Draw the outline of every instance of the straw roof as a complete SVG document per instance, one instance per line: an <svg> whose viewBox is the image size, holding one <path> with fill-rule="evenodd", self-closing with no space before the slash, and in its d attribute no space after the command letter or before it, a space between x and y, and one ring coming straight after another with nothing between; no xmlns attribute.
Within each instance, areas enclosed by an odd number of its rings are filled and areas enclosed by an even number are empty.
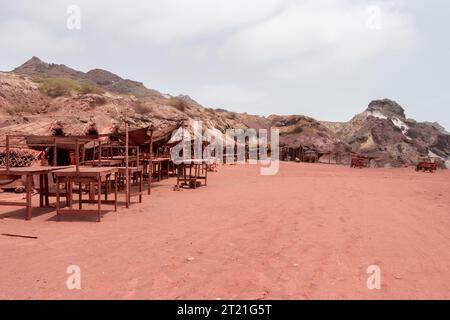
<svg viewBox="0 0 450 320"><path fill-rule="evenodd" d="M10 145L12 148L29 149L28 143L36 143L40 142L45 143L49 141L49 136L59 136L62 134L66 136L86 136L90 134L95 134L97 132L95 123L91 122L82 123L73 121L71 122L49 120L45 121L29 123L13 124L0 128L0 146L4 148L6 145L6 135L16 135L29 136L26 138L18 138L10 137Z"/></svg>
<svg viewBox="0 0 450 320"><path fill-rule="evenodd" d="M174 132L182 126L182 122L177 122L176 124L160 129L156 129L153 125L145 127L128 127L129 145L134 146L146 144L150 142L150 136L152 136L153 146L161 146L169 142L172 136L173 131ZM116 138L123 143L125 142L126 130L124 126L119 127L121 128L114 128L109 131L111 132L101 132L105 134L110 134L111 136Z"/></svg>

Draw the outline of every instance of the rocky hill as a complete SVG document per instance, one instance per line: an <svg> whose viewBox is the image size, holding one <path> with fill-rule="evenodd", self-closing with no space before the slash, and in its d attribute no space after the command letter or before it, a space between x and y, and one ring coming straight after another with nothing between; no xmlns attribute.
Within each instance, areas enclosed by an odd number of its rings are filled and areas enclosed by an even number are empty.
<svg viewBox="0 0 450 320"><path fill-rule="evenodd" d="M124 79L108 71L100 69L94 69L85 73L73 69L62 64L50 64L43 61L36 57L32 57L32 58L19 67L15 68L12 72L20 75L29 76L35 80L39 80L51 78L66 78L97 86L108 91L119 94L124 94L133 95L137 97L156 98L161 98L162 94L155 90L149 89L147 88L140 82Z"/></svg>
<svg viewBox="0 0 450 320"><path fill-rule="evenodd" d="M371 102L366 110L348 122L343 123L318 121L310 117L299 115L284 116L274 115L264 117L205 107L186 95L172 96L145 87L142 83L122 78L106 70L94 69L85 73L60 64L49 64L35 57L10 72L0 73L0 128L3 133L13 128L23 130L35 130L40 126L44 130L53 121L58 120L72 124L83 124L95 122L100 131L108 131L119 122L121 113L126 112L133 126L143 127L151 124L160 128L167 127L181 120L185 121L202 120L205 128L217 128L223 132L230 128L242 128L267 129L275 127L280 129L280 141L282 145L294 147L301 145L313 146L322 151L343 152L357 151L376 157L380 166L399 166L415 163L421 154L428 154L437 157L448 164L450 153L450 135L437 123L420 123L406 117L404 109L392 100L378 100Z"/></svg>
<svg viewBox="0 0 450 320"><path fill-rule="evenodd" d="M324 124L340 138L351 146L353 150L375 157L379 158L384 165L390 165L395 166L403 164L411 164L416 162L420 155L428 155L437 158L443 163L447 162L447 166L449 165L450 147L450 135L438 123L418 122L412 119L407 118L404 110L399 104L391 100L385 99L372 101L364 112L357 115L351 120L345 123L340 123L324 122Z"/></svg>

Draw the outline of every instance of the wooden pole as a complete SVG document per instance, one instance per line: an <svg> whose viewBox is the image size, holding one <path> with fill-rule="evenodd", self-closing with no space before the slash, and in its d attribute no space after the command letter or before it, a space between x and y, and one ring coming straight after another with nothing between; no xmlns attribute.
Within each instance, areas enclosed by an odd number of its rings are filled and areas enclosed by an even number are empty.
<svg viewBox="0 0 450 320"><path fill-rule="evenodd" d="M136 167L139 168L139 163L140 159L139 155L140 149L138 145L136 148Z"/></svg>
<svg viewBox="0 0 450 320"><path fill-rule="evenodd" d="M153 147L153 127L151 130L149 146L149 159L148 178L148 193L150 196L151 192L151 187L153 168L153 162L152 164L153 156L153 151L152 153Z"/></svg>
<svg viewBox="0 0 450 320"><path fill-rule="evenodd" d="M85 160L85 146L83 143L82 150L82 154L81 163L84 164Z"/></svg>
<svg viewBox="0 0 450 320"><path fill-rule="evenodd" d="M331 164L331 143L329 146L329 164Z"/></svg>
<svg viewBox="0 0 450 320"><path fill-rule="evenodd" d="M101 163L102 151L102 143L99 139L99 151L98 158L99 156L98 162L98 166L101 167Z"/></svg>
<svg viewBox="0 0 450 320"><path fill-rule="evenodd" d="M10 136L8 135L6 135L6 168L7 174L9 174L10 160L10 153L9 144Z"/></svg>
<svg viewBox="0 0 450 320"><path fill-rule="evenodd" d="M75 151L75 158L76 172L77 177L79 174L79 140L77 139L75 139L76 148Z"/></svg>
<svg viewBox="0 0 450 320"><path fill-rule="evenodd" d="M96 144L97 140L94 140L92 152L92 164L95 165L95 159L96 161L95 156Z"/></svg>
<svg viewBox="0 0 450 320"><path fill-rule="evenodd" d="M57 166L57 148L56 137L54 137L53 140L53 166Z"/></svg>
<svg viewBox="0 0 450 320"><path fill-rule="evenodd" d="M126 208L130 207L129 206L130 186L129 167L129 159L128 155L129 149L129 139L128 126L128 122L127 115L125 115L125 167L126 187Z"/></svg>

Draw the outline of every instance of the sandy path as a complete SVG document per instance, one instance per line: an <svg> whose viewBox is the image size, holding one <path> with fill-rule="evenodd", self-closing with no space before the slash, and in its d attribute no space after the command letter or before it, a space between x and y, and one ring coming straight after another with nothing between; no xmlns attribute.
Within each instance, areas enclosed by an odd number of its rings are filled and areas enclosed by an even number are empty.
<svg viewBox="0 0 450 320"><path fill-rule="evenodd" d="M0 233L16 233L39 236L37 240L0 236L0 298L107 298L233 299L423 298L450 299L450 171L440 171L435 174L416 173L411 169L353 169L335 166L283 163L277 176L261 177L257 166L226 166L211 174L208 187L195 190L172 191L173 179L157 185L152 196L145 196L143 204L133 204L129 210L121 207L118 214L112 212L105 215L101 223L66 219L61 222L54 221L54 212L43 211L31 221L22 221L23 209L0 207ZM81 267L82 290L66 289L66 267L74 264ZM368 265L378 265L381 269L381 290L367 290Z"/></svg>

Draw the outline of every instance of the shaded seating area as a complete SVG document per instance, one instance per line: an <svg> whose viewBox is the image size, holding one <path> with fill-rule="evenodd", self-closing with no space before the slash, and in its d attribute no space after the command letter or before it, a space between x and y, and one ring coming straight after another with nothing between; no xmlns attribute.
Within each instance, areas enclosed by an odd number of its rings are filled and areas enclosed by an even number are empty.
<svg viewBox="0 0 450 320"><path fill-rule="evenodd" d="M196 188L207 184L207 163L202 160L188 160L178 165L173 164L170 154L171 149L177 142L171 141L173 131L180 127L180 123L158 131L152 126L144 128L129 128L128 122L124 121L122 126L106 133L99 134L97 130L91 130L86 135L71 135L66 133L62 124L57 120L47 134L40 135L30 134L21 134L7 135L5 141L5 149L2 166L0 170L0 179L25 179L26 202L2 201L0 205L19 205L27 207L25 217L29 221L32 217L32 198L37 188L39 193L39 207L51 207L50 198L55 198L56 216L59 221L64 215L89 215L96 216L96 220L100 221L103 213L117 210L122 193L126 209L130 206L133 198L142 203L146 185L147 193L151 194L152 181L159 181L175 176L179 186ZM17 167L17 161L11 162L13 149L15 153L18 145L20 149L32 151L39 155L39 163L34 162L28 166Z"/></svg>
<svg viewBox="0 0 450 320"><path fill-rule="evenodd" d="M313 146L306 146L300 145L298 146L284 146L280 147L280 159L283 161L309 162L313 163L317 162L322 154L318 152L318 150Z"/></svg>
<svg viewBox="0 0 450 320"><path fill-rule="evenodd" d="M66 136L61 134L52 136L22 135L6 136L6 164L5 169L1 171L7 177L17 177L21 174L26 176L26 191L27 205L26 220L31 219L31 194L34 189L32 176L39 176L39 191L40 207L49 206L49 197L55 197L57 218L64 213L96 213L99 221L100 219L101 204L114 204L114 209L117 210L117 174L112 178L112 174L117 172L116 168L103 169L90 166L81 166L80 164L84 159L85 145L98 140L98 136ZM43 165L37 165L26 167L10 168L9 163L9 151L11 139L25 140L27 147L43 151L48 156L41 160ZM99 194L97 200L99 207L96 211L90 210L83 210L82 203L93 203L95 194ZM110 185L114 185L115 195L114 200L107 200L108 194L112 189ZM78 200L79 206L78 210L73 208L75 191L79 196ZM82 200L83 191L89 194L89 200ZM105 200L101 200L101 190L105 190ZM2 202L3 205L12 205L14 204ZM62 197L66 199L63 207ZM54 190L50 188L51 183ZM63 210L64 206L69 208Z"/></svg>

